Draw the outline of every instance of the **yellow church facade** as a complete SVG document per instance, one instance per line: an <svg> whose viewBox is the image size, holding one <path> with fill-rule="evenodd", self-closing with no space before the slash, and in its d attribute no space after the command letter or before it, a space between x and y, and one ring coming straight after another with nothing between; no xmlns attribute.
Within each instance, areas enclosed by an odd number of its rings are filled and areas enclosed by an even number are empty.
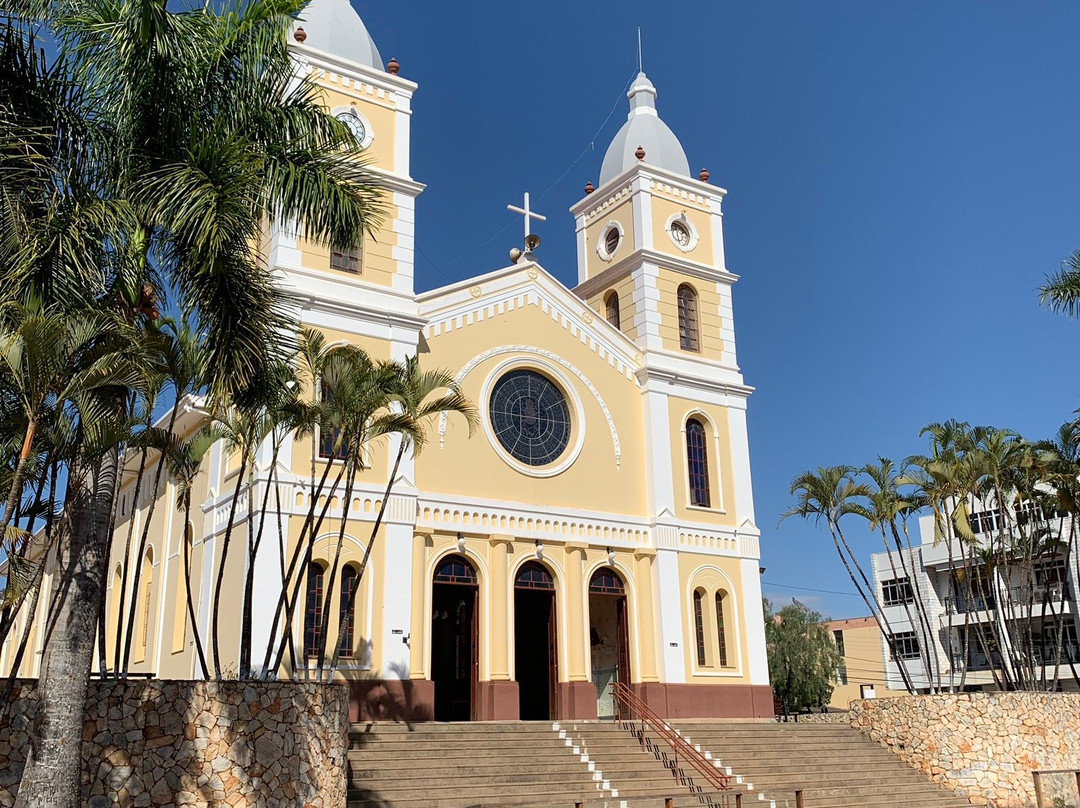
<svg viewBox="0 0 1080 808"><path fill-rule="evenodd" d="M332 502L291 632L301 657L311 638L304 617L331 601L329 637L348 619L348 647L338 671L354 693L354 717L453 720L600 718L612 716L614 684L628 683L661 715L673 717L752 717L772 715L759 576L759 532L754 520L746 414L750 394L737 365L731 293L736 278L725 265L721 206L725 191L690 172L682 147L656 113L656 89L642 73L630 87L628 119L608 150L598 180L571 210L576 225L578 285L567 289L526 248L515 251L508 266L419 294L414 286L415 200L424 187L411 176L409 158L414 85L386 66L348 0L317 0L306 10L293 46L297 64L323 87L325 105L354 128L387 192L388 212L383 228L352 252L330 252L281 223L264 234L265 259L290 294L301 322L326 334L328 344L359 344L375 358L419 357L422 367L449 369L480 413L474 435L455 417L433 423L425 450L402 461L365 574L354 579L385 490L397 443L376 445L354 491L336 591L325 591L343 502ZM199 677L184 596L183 549L189 541L196 621L204 642L210 635L212 593L238 465L223 443L213 446L195 483L191 524L184 529L173 479L163 483L143 556L128 561L143 570L138 591L123 591L124 603L139 603L131 670L169 680ZM262 516L268 536L254 563L255 664L271 635L283 564L298 544L309 505L314 441L287 439L276 461L282 515ZM131 519L140 531L152 503L134 500L134 468L129 464L121 497L106 599L106 646L114 646L123 579L119 572ZM234 548L227 562L220 642L227 669L237 667L245 552ZM270 449L259 450L253 484L238 503L237 523L270 486ZM204 416L186 401L176 429L192 432ZM341 607L343 586L358 586L353 614ZM35 637L21 673L36 673ZM5 645L0 663L10 668L13 650Z"/></svg>

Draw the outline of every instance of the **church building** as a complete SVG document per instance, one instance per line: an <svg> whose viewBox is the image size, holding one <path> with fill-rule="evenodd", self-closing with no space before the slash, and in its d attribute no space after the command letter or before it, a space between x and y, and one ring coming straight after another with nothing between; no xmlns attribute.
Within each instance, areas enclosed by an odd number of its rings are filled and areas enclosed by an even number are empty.
<svg viewBox="0 0 1080 808"><path fill-rule="evenodd" d="M339 621L349 620L349 645L338 671L353 689L355 717L459 720L604 718L612 716L614 683L628 683L658 714L672 718L772 716L746 420L749 395L737 362L732 300L733 275L725 261L722 204L725 194L704 171L693 175L680 141L658 115L657 89L642 71L629 88L627 119L608 147L599 174L572 208L577 248L577 285L568 289L539 263L530 241L513 252L508 264L440 288L417 291L414 281L415 200L425 187L410 174L410 139L415 85L384 60L349 0L314 0L293 34L298 69L314 77L330 110L354 129L387 193L388 213L382 230L351 251L330 251L283 224L265 234L265 260L295 300L302 324L323 331L329 344L359 344L375 358L419 357L421 367L449 369L480 414L474 435L454 416L433 423L423 452L403 459L367 569L358 584L355 575L389 475L396 443L377 444L353 494L341 572L332 592L324 575L338 532L329 526L315 544L313 572L304 583L304 610L318 612L330 598L333 638ZM213 448L195 484L191 521L184 531L173 480L163 483L143 558L139 592L126 592L140 604L131 669L168 680L199 677L185 606L182 544L190 542L196 620L205 643L209 635L211 596L237 468L222 442ZM280 588L282 557L297 543L309 505L313 441L287 439L276 462L285 508L255 563L255 649L265 645ZM114 641L128 519L145 520L150 502L134 499L130 478L122 490L106 607L108 645ZM222 609L221 649L236 667L245 553L233 548L225 581L232 604ZM253 489L240 502L256 501L268 480L270 455L259 452ZM355 613L343 614L343 590L356 585ZM301 614L292 630L298 649L308 644ZM194 428L199 411L187 407L177 428ZM33 674L37 656L29 653L24 673Z"/></svg>

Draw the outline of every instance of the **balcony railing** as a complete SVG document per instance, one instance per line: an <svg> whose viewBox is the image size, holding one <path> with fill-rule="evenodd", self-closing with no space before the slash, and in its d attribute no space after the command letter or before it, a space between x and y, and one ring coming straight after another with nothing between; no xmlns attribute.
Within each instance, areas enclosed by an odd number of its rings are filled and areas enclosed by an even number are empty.
<svg viewBox="0 0 1080 808"><path fill-rule="evenodd" d="M1011 593L1014 603L1023 604L1029 603L1040 604L1046 602L1058 604L1065 600L1072 600L1071 588L1064 582L1054 582L1052 583L1013 587Z"/></svg>
<svg viewBox="0 0 1080 808"><path fill-rule="evenodd" d="M983 595L972 595L949 596L944 599L947 614L962 614L972 612L992 610L995 606L996 601L992 594Z"/></svg>
<svg viewBox="0 0 1080 808"><path fill-rule="evenodd" d="M1002 667L1003 663L1000 653L994 652L989 655L978 652L969 652L967 662L966 669L971 672L987 671L993 668L997 669ZM1041 645L1034 648L1032 652L1035 664L1045 666L1051 666L1059 663L1058 647L1054 645ZM1080 644L1074 643L1066 643L1061 646L1060 663L1064 665L1070 663L1080 663ZM954 668L960 668L963 663L963 656L953 654L952 661Z"/></svg>

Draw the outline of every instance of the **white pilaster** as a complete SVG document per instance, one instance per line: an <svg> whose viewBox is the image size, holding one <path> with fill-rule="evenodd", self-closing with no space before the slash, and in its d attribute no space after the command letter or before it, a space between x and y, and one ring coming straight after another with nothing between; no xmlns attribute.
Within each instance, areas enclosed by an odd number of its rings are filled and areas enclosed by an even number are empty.
<svg viewBox="0 0 1080 808"><path fill-rule="evenodd" d="M662 680L667 683L685 683L686 677L683 643L684 639L682 613L683 597L679 567L679 554L677 550L678 530L674 518L666 512L655 528L657 551L656 565L657 575L656 585L663 667Z"/></svg>
<svg viewBox="0 0 1080 808"><path fill-rule="evenodd" d="M745 407L747 402L743 399L734 402L727 407L731 458L734 479L735 501L735 511L738 524L747 521L755 523L748 440ZM740 402L742 406L734 406Z"/></svg>
<svg viewBox="0 0 1080 808"><path fill-rule="evenodd" d="M746 643L747 651L746 670L752 685L762 685L769 684L769 677L759 565L759 559L741 559L740 564L741 580L743 629L746 633Z"/></svg>

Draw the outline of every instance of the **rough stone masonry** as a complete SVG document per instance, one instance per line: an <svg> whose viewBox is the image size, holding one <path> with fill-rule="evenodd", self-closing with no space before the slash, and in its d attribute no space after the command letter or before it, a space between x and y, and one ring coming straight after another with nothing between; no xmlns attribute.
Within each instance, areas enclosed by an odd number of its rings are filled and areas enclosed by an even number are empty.
<svg viewBox="0 0 1080 808"><path fill-rule="evenodd" d="M1036 770L1080 770L1080 694L1016 692L906 696L851 702L850 724L898 755L902 760L978 805L990 805L996 808L1024 808L1037 805L1032 772ZM1047 778L1046 805L1054 805L1053 797L1060 796L1068 806L1078 803L1075 776Z"/></svg>
<svg viewBox="0 0 1080 808"><path fill-rule="evenodd" d="M176 806L246 806L265 808L343 808L346 803L346 757L348 738L348 692L344 686L293 682L213 682L167 681L131 682L92 682L83 734L83 803L92 806L99 801L110 808L172 808ZM0 807L13 806L29 744L28 730L36 712L33 682L20 682L0 710Z"/></svg>

